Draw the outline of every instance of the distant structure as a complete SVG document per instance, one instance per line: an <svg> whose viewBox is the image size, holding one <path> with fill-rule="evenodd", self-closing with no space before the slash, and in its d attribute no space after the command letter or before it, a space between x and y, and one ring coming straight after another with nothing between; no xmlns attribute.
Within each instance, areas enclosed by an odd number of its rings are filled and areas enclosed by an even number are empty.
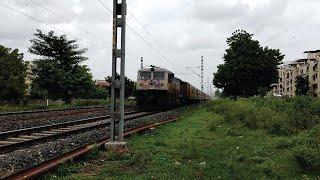
<svg viewBox="0 0 320 180"><path fill-rule="evenodd" d="M105 80L95 80L95 85L98 87L106 89L110 87L112 85L110 83Z"/></svg>
<svg viewBox="0 0 320 180"><path fill-rule="evenodd" d="M26 74L25 83L27 87L26 94L28 97L31 93L31 86L33 78L32 70L35 66L35 63L31 61L25 61L26 69Z"/></svg>
<svg viewBox="0 0 320 180"><path fill-rule="evenodd" d="M285 97L292 97L296 96L296 78L299 76L309 76L309 95L315 97L320 97L320 88L319 90L320 84L319 74L320 64L320 50L313 51L308 51L304 52L308 57L304 59L299 59L290 63L279 66L279 79L277 84L272 84L272 92L274 96Z"/></svg>

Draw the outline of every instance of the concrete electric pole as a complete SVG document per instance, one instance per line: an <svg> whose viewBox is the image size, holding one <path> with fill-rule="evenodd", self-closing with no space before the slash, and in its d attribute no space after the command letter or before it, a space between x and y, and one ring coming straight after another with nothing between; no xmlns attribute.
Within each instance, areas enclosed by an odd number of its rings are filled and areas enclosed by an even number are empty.
<svg viewBox="0 0 320 180"><path fill-rule="evenodd" d="M114 148L114 147L118 148L125 147L126 142L123 142L124 124L124 112L125 90L125 47L126 39L125 41L126 29L126 19L127 7L126 0L113 0L113 33L112 40L113 38L112 55L112 72L111 95L111 115L110 132L110 136L111 142L106 144L106 148ZM117 73L117 65L119 60L120 62L120 79L116 77ZM116 91L120 91L119 106L117 104L117 99L116 95L117 95ZM115 125L117 121L119 122L118 129L118 136L116 133L116 127ZM121 40L120 44L119 45L118 40Z"/></svg>
<svg viewBox="0 0 320 180"><path fill-rule="evenodd" d="M201 90L203 93L204 89L204 58L205 57L201 56Z"/></svg>
<svg viewBox="0 0 320 180"><path fill-rule="evenodd" d="M143 69L143 57L141 57L141 69Z"/></svg>

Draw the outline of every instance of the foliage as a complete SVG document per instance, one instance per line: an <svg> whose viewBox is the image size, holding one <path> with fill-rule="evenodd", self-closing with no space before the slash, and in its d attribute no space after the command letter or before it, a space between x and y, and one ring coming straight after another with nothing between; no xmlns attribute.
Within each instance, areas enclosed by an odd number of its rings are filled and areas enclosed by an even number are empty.
<svg viewBox="0 0 320 180"><path fill-rule="evenodd" d="M26 76L26 68L25 64L23 60L23 54L19 53L18 49L13 50L0 45L0 100L18 100L24 97L26 90L25 80Z"/></svg>
<svg viewBox="0 0 320 180"><path fill-rule="evenodd" d="M85 95L84 98L89 99L106 99L110 96L107 95L109 94L107 89L101 88L103 87L94 86L90 92L87 92L89 93Z"/></svg>
<svg viewBox="0 0 320 180"><path fill-rule="evenodd" d="M320 170L320 126L317 126L307 133L307 137L303 139L304 140L297 143L293 150L294 152L294 157L303 171L312 171L319 172Z"/></svg>
<svg viewBox="0 0 320 180"><path fill-rule="evenodd" d="M308 95L309 89L309 76L297 76L296 81L296 95L300 96L303 95Z"/></svg>
<svg viewBox="0 0 320 180"><path fill-rule="evenodd" d="M215 98L219 99L223 97L223 93L219 90L216 90L214 94Z"/></svg>
<svg viewBox="0 0 320 180"><path fill-rule="evenodd" d="M172 179L319 179L319 171L303 171L296 159L294 151L291 149L296 142L303 143L306 139L302 136L295 140L295 134L288 136L279 136L271 134L259 129L249 129L241 124L229 123L227 118L223 118L224 115L216 114L214 110L227 113L236 105L247 103L241 107L246 108L253 104L259 108L262 100L270 110L265 110L266 113L273 110L272 104L276 104L274 99L241 99L234 101L224 99L211 102L200 107L194 107L186 109L184 114L177 122L158 127L151 131L144 132L142 136L138 134L127 139L129 152L115 153L104 152L94 159L86 162L72 163L65 169L71 169L74 171L67 174L60 175L58 171L48 176L48 178L57 179ZM280 103L285 103L290 110L292 102L288 102L280 100ZM310 160L316 163L317 158L314 155ZM220 105L224 107L218 109Z"/></svg>
<svg viewBox="0 0 320 180"><path fill-rule="evenodd" d="M237 96L248 97L260 94L263 95L266 89L270 90L270 85L276 82L278 78L277 66L281 63L284 57L278 49L270 49L267 47L261 47L259 41L253 39L253 34L250 34L243 30L238 30L233 33L231 37L227 39L228 48L224 57L224 64L218 66L218 72L214 74L213 84L218 88L224 89L223 90L224 95L229 96Z"/></svg>
<svg viewBox="0 0 320 180"><path fill-rule="evenodd" d="M73 106L78 107L94 106L101 105L108 105L110 103L109 99L77 99L73 101L72 104Z"/></svg>
<svg viewBox="0 0 320 180"><path fill-rule="evenodd" d="M76 40L68 40L66 35L56 36L52 30L47 34L45 34L39 30L36 31L38 32L34 34L35 38L31 40L32 45L29 49L29 52L42 57L35 61L35 67L33 70L35 78L32 85L33 90L38 92L33 92L34 96L43 96L47 93L48 98L57 99L62 99L69 104L73 98L77 98L84 97L89 91L93 89L93 83L92 76L87 66L80 64L88 59L82 55L86 52L86 49L79 49L79 45L76 44Z"/></svg>
<svg viewBox="0 0 320 180"><path fill-rule="evenodd" d="M125 98L127 98L134 95L135 91L135 89L136 85L135 82L126 77L125 78ZM112 83L111 80L112 82L111 78L113 77L109 76L106 79L107 82ZM112 90L108 89L109 97L111 96L111 91ZM117 79L120 79L120 75L118 73L116 76ZM118 92L117 90L116 95L119 96L119 91Z"/></svg>

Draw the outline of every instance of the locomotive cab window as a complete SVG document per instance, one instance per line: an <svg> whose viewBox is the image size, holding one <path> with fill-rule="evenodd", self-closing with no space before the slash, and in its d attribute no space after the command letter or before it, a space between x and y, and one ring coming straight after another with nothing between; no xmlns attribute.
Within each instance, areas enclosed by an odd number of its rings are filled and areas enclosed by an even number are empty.
<svg viewBox="0 0 320 180"><path fill-rule="evenodd" d="M139 75L139 79L142 80L147 80L151 79L151 72L140 72Z"/></svg>
<svg viewBox="0 0 320 180"><path fill-rule="evenodd" d="M165 72L154 72L153 75L153 79L156 80L164 80L165 78Z"/></svg>

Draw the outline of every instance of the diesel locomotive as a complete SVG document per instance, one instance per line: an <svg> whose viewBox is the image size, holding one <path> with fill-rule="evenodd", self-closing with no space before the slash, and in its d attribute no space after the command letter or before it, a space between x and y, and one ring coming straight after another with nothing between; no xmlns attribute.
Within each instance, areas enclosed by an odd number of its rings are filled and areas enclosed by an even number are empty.
<svg viewBox="0 0 320 180"><path fill-rule="evenodd" d="M137 106L144 109L170 108L188 104L196 103L202 101L208 100L211 98L206 94L199 90L190 84L179 79L175 77L174 73L173 73L166 69L158 67L152 66L138 70L138 77L136 87Z"/></svg>

